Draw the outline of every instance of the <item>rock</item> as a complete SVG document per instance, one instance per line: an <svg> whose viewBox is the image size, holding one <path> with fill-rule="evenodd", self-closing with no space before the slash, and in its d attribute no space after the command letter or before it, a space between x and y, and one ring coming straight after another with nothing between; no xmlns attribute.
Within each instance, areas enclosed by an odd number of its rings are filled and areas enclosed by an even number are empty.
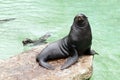
<svg viewBox="0 0 120 80"><path fill-rule="evenodd" d="M25 46L29 44L32 44L32 46L40 45L48 43L46 42L47 40L51 35L50 33L47 33L45 34L38 39L39 40L34 40L27 38L26 39L22 41L24 47Z"/></svg>
<svg viewBox="0 0 120 80"><path fill-rule="evenodd" d="M0 59L0 63L4 62L5 61Z"/></svg>
<svg viewBox="0 0 120 80"><path fill-rule="evenodd" d="M7 18L5 19L0 19L0 23L2 23L14 20L17 18Z"/></svg>
<svg viewBox="0 0 120 80"><path fill-rule="evenodd" d="M60 67L64 62L66 60L62 59L48 62L51 64L55 66L57 68L54 70L48 70L38 65L38 64L35 59L36 55L47 45L41 45L43 46L39 46L33 49L22 53L4 61L0 62L0 80L87 80L91 77L93 69L92 70L92 66L93 56L82 56L77 63L73 65L69 68L64 70L60 70Z"/></svg>

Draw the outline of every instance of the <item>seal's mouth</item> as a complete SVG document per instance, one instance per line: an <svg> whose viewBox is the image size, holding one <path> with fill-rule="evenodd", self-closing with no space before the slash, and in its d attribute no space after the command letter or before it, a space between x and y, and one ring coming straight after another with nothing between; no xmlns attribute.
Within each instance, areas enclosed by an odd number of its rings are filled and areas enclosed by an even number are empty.
<svg viewBox="0 0 120 80"><path fill-rule="evenodd" d="M78 27L79 25L81 28L84 23L87 17L83 14L80 14L76 15L76 16L74 20Z"/></svg>

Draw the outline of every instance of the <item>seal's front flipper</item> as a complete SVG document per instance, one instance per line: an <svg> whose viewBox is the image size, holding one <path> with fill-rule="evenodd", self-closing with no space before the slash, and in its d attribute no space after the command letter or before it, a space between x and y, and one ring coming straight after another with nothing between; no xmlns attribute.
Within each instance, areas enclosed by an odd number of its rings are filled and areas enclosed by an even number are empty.
<svg viewBox="0 0 120 80"><path fill-rule="evenodd" d="M69 67L77 61L78 59L79 58L76 50L74 50L75 53L67 59L67 60L64 64L63 66L62 64L61 70L65 69Z"/></svg>
<svg viewBox="0 0 120 80"><path fill-rule="evenodd" d="M39 66L40 65L45 68L50 70L54 70L54 67L46 62L42 60L40 60L39 62Z"/></svg>
<svg viewBox="0 0 120 80"><path fill-rule="evenodd" d="M92 55L96 55L95 54L99 55L100 54L95 51L95 50L91 50L90 52Z"/></svg>
<svg viewBox="0 0 120 80"><path fill-rule="evenodd" d="M95 55L95 54L99 55L95 50L91 50L89 47L84 53L86 55Z"/></svg>

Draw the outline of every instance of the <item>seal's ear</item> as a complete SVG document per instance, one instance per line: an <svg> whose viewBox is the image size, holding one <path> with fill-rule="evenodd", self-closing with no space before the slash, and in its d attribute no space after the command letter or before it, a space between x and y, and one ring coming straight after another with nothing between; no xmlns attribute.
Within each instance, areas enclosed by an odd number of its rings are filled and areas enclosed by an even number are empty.
<svg viewBox="0 0 120 80"><path fill-rule="evenodd" d="M83 15L83 18L89 18L87 16Z"/></svg>

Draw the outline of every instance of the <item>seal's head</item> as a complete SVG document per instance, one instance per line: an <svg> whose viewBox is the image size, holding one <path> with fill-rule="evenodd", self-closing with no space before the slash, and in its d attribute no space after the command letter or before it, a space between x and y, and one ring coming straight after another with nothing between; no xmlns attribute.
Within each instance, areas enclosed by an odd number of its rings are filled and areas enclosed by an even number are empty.
<svg viewBox="0 0 120 80"><path fill-rule="evenodd" d="M87 17L83 14L79 14L75 16L74 20L74 24L79 27L84 27L84 25L88 22Z"/></svg>

